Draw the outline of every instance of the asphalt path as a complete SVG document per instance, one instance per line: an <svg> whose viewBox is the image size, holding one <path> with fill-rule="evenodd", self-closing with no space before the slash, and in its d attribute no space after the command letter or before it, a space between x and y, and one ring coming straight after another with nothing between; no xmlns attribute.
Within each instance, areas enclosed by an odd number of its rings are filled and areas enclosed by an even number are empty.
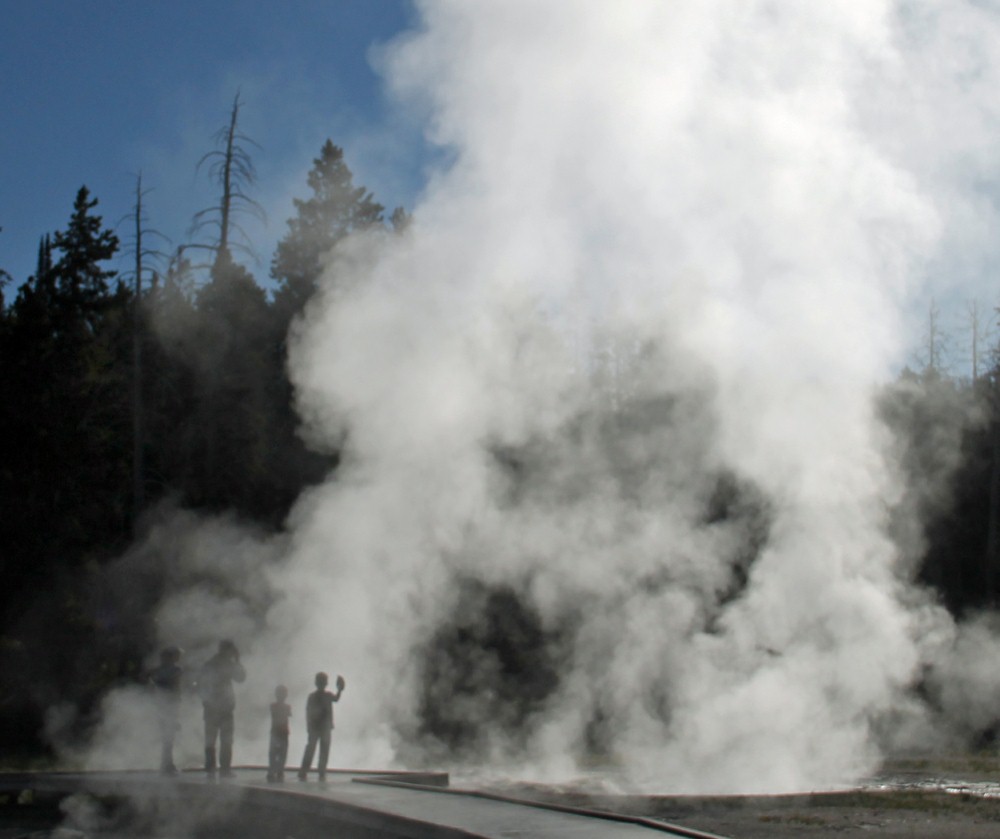
<svg viewBox="0 0 1000 839"><path fill-rule="evenodd" d="M330 772L323 783L313 776L303 783L290 772L283 783L267 783L263 767L240 767L231 780L209 780L201 772L186 772L169 779L152 772L90 773L23 773L0 775L0 789L13 790L31 789L63 792L88 791L96 795L125 795L144 800L157 799L190 802L189 809L212 804L230 805L236 813L257 813L262 836L286 824L343 824L345 834L426 839L648 839L667 836L683 836L692 839L719 839L714 835L640 817L617 816L574 808L550 806L470 791L449 789L446 775L344 771Z"/></svg>

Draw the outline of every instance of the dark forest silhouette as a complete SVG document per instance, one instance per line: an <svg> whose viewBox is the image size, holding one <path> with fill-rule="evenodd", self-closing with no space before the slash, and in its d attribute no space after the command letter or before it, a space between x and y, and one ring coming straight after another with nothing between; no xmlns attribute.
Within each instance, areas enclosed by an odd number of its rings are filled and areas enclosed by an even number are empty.
<svg viewBox="0 0 1000 839"><path fill-rule="evenodd" d="M67 700L86 710L112 684L137 676L152 639L152 628L144 623L158 595L155 584L136 594L127 611L97 593L102 568L127 548L141 526L143 512L164 501L199 512L230 511L257 526L277 531L300 492L336 468L338 454L309 451L299 438L286 365L286 333L313 294L322 269L321 257L347 235L377 226L391 231L407 214L398 209L389 223L371 193L354 183L341 149L327 140L308 176L309 197L295 201L295 213L271 261L272 294L234 256L247 252L238 220L242 211L258 211L248 192L254 176L246 138L238 133L238 98L216 149L203 159L219 189L219 203L197 213L188 241L160 260L148 246L155 234L147 228L139 181L131 241L124 244L99 213L99 202L85 186L78 191L66 229L41 237L36 271L23 282L3 272L7 302L0 312L0 553L3 563L0 705L0 743L36 747L45 708ZM110 268L121 257L134 259L135 270L126 276Z"/></svg>

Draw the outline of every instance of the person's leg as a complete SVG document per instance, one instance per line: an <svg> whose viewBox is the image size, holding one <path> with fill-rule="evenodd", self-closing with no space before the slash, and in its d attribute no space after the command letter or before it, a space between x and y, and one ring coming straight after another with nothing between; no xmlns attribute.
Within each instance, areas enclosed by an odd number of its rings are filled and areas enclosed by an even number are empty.
<svg viewBox="0 0 1000 839"><path fill-rule="evenodd" d="M160 771L165 774L174 774L176 771L173 760L174 741L178 725L175 712L171 713L171 708L161 709L160 716L161 752Z"/></svg>
<svg viewBox="0 0 1000 839"><path fill-rule="evenodd" d="M174 774L176 771L173 758L174 738L173 728L168 732L164 730L161 749L161 763L160 768L162 773L167 774Z"/></svg>
<svg viewBox="0 0 1000 839"><path fill-rule="evenodd" d="M320 734L319 743L319 760L318 767L320 780L325 780L330 748L331 738L331 731L326 731Z"/></svg>
<svg viewBox="0 0 1000 839"><path fill-rule="evenodd" d="M234 715L231 710L221 715L219 727L220 745L219 761L222 775L231 775L232 754L234 734Z"/></svg>
<svg viewBox="0 0 1000 839"><path fill-rule="evenodd" d="M307 738L307 743L304 752L301 766L298 775L301 780L306 780L308 770L311 766L317 742L317 735L310 731Z"/></svg>
<svg viewBox="0 0 1000 839"><path fill-rule="evenodd" d="M279 735L272 731L269 738L268 757L268 765L267 780L272 781L277 780L279 746Z"/></svg>
<svg viewBox="0 0 1000 839"><path fill-rule="evenodd" d="M289 742L288 734L284 733L279 736L277 760L277 780L284 780L284 771L287 761Z"/></svg>
<svg viewBox="0 0 1000 839"><path fill-rule="evenodd" d="M204 712L204 719L205 735L204 739L205 761L205 770L210 775L214 775L216 768L216 740L219 734L219 725L218 714L212 709L205 705Z"/></svg>

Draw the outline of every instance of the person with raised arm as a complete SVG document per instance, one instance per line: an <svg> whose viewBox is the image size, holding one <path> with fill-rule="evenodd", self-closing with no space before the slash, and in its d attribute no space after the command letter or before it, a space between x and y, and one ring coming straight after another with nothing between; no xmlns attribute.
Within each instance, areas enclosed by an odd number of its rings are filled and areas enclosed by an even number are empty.
<svg viewBox="0 0 1000 839"><path fill-rule="evenodd" d="M332 730L334 726L333 703L338 702L346 684L342 676L337 676L336 685L337 689L336 694L326 689L330 678L325 672L318 672L315 677L316 690L308 696L306 708L307 742L298 776L304 782L311 767L317 744L319 745L318 776L320 781L325 781L328 762Z"/></svg>

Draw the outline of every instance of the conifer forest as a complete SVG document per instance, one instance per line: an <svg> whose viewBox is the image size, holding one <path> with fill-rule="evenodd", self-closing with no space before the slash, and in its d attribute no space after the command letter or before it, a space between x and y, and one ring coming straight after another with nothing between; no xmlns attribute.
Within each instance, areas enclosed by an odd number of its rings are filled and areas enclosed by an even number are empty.
<svg viewBox="0 0 1000 839"><path fill-rule="evenodd" d="M150 643L149 608L158 595L156 582L123 598L110 593L102 571L141 530L144 513L164 503L198 511L225 511L260 528L277 530L301 490L337 468L337 451L311 452L297 435L293 393L285 371L285 335L314 292L324 254L354 231L403 226L406 216L401 209L388 217L370 192L355 183L341 148L328 141L319 151L304 191L270 262L270 294L241 262L250 245L239 218L260 211L252 196L254 171L249 141L238 132L238 100L215 148L200 165L218 186L218 204L195 212L190 241L165 249L143 207L143 183L136 183L136 203L116 232L86 185L70 198L66 228L39 236L37 270L27 279L0 273L5 298L0 315L0 496L0 556L3 562L0 712L0 742L34 748L42 730L44 709L67 697L87 708L108 687L135 676Z"/></svg>

